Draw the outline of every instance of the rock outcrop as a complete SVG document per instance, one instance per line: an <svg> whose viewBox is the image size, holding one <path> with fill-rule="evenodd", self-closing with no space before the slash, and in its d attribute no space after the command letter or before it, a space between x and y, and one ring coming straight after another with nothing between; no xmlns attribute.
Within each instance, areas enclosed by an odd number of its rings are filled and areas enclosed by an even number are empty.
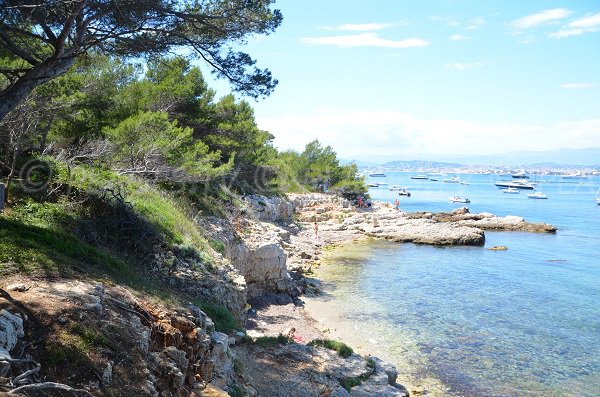
<svg viewBox="0 0 600 397"><path fill-rule="evenodd" d="M545 233L554 233L558 230L555 226L544 223L537 223L527 222L524 218L517 216L510 216L500 217L487 212L473 214L469 212L468 208L464 207L450 212L433 213L421 212L407 214L407 217L414 219L429 219L438 222L455 223L459 225L477 228L485 230L512 231L540 232Z"/></svg>
<svg viewBox="0 0 600 397"><path fill-rule="evenodd" d="M195 305L170 309L135 298L127 289L83 282L62 280L51 282L38 282L27 292L15 292L11 301L0 301L0 307L7 307L0 311L0 371L0 379L11 374L4 365L6 353L16 346L16 338L23 338L27 334L43 337L46 354L41 363L51 362L55 364L41 367L40 376L71 386L95 395L131 395L152 397L201 395L208 386L213 391L231 387L234 375L232 356L227 335L215 331L213 321ZM43 352L36 349L28 351L25 344L26 362L39 362L37 355ZM37 321L22 320L26 316Z"/></svg>
<svg viewBox="0 0 600 397"><path fill-rule="evenodd" d="M451 212L432 213L428 212L406 213L397 210L388 203L374 202L373 207L366 209L357 209L341 199L325 194L313 194L306 197L295 195L291 198L297 202L298 219L305 224L306 229L311 230L313 221L318 223L320 233L327 236L327 240L331 242L350 240L364 236L385 239L393 241L435 245L483 245L485 241L484 230L544 232L556 232L556 227L542 223L531 223L518 216L499 217L488 213L471 214L467 208L461 208Z"/></svg>
<svg viewBox="0 0 600 397"><path fill-rule="evenodd" d="M268 222L283 222L287 223L292 222L296 203L285 198L277 197L269 197L257 195L252 195L244 197L244 199L248 206L250 211L259 221Z"/></svg>
<svg viewBox="0 0 600 397"><path fill-rule="evenodd" d="M279 292L290 293L292 289L292 282L287 270L287 255L281 245L291 237L289 232L271 223L243 219L231 221L209 217L197 220L214 241L219 241L223 246L223 255L243 278L248 300L269 292Z"/></svg>
<svg viewBox="0 0 600 397"><path fill-rule="evenodd" d="M248 370L244 370L244 377L248 379L260 396L284 397L306 397L318 395L337 396L342 397L359 396L408 397L408 391L396 383L397 373L392 366L385 365L375 357L367 359L355 354L347 358L341 357L337 352L324 348L320 348L297 344L286 345L277 345L265 348L251 345L240 348L238 358Z"/></svg>

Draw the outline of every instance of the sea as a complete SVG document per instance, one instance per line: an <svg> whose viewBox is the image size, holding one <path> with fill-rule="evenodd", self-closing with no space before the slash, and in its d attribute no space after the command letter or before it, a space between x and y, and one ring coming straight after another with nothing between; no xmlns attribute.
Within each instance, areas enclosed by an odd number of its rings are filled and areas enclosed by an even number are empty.
<svg viewBox="0 0 600 397"><path fill-rule="evenodd" d="M505 194L493 184L496 180L512 178L480 174L460 174L436 177L438 181L410 179L415 173L387 172L386 177L368 178L369 182L383 182L389 185L369 189L372 199L391 203L399 197L401 211L449 211L466 205L472 213L487 212L502 216L515 215L532 222L545 222L559 227L557 233L487 232L484 247L444 247L375 241L351 244L328 252L316 274L323 284L323 302L328 305L338 324L345 323L365 351L372 352L400 367L401 379L433 379L444 387L432 395L505 397L512 396L600 396L600 206L594 201L600 186L600 176L572 179L541 175L531 179L549 199L545 200L527 198L529 191L523 190L518 194ZM393 185L405 186L411 193L410 197L400 197L388 189ZM454 204L448 200L454 196L469 197L470 204ZM458 176L465 184L444 183L443 178ZM504 252L486 249L500 245L508 247Z"/></svg>

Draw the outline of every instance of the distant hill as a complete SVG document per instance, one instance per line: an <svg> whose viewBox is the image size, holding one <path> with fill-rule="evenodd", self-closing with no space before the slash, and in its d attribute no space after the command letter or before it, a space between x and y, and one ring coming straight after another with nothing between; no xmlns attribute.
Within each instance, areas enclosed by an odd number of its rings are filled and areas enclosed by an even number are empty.
<svg viewBox="0 0 600 397"><path fill-rule="evenodd" d="M390 167L409 167L413 169L424 168L449 168L464 165L482 165L520 167L588 167L592 166L600 167L600 148L591 148L587 149L563 149L548 151L517 151L494 155L450 155L424 154L418 157L433 159L429 161L421 160L412 160L406 161L389 159L382 156L360 156L361 160L355 162L360 167L379 165Z"/></svg>
<svg viewBox="0 0 600 397"><path fill-rule="evenodd" d="M423 168L427 169L436 168L445 168L458 167L463 164L432 161L414 160L408 161L395 161L387 162L380 165L387 167L404 167L414 169Z"/></svg>
<svg viewBox="0 0 600 397"><path fill-rule="evenodd" d="M589 149L563 149L548 151L525 151L511 152L498 155L472 155L444 156L443 161L454 161L465 164L480 164L499 165L522 166L529 166L547 164L551 164L556 167L565 166L600 166L600 148L591 148Z"/></svg>
<svg viewBox="0 0 600 397"><path fill-rule="evenodd" d="M378 165L378 163L374 162L367 161L355 160L339 159L340 166L341 165L345 165L353 163L357 165L359 167L366 167Z"/></svg>

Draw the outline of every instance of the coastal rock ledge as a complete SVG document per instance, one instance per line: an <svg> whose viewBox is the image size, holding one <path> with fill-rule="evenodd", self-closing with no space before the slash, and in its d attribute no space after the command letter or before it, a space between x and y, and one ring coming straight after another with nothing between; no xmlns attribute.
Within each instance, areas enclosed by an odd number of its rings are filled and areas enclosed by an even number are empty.
<svg viewBox="0 0 600 397"><path fill-rule="evenodd" d="M436 213L424 212L406 213L396 209L390 203L374 202L372 207L359 209L333 196L325 194L312 194L309 201L305 196L296 208L298 219L305 223L319 222L319 232L330 236L334 241L346 241L365 236L400 242L411 242L419 244L442 245L465 245L480 246L485 243L484 230L541 232L554 233L558 229L554 226L543 223L531 223L519 216L509 216L501 217L488 213L471 214L468 208L464 207L453 211ZM296 195L289 198L296 203L301 201Z"/></svg>

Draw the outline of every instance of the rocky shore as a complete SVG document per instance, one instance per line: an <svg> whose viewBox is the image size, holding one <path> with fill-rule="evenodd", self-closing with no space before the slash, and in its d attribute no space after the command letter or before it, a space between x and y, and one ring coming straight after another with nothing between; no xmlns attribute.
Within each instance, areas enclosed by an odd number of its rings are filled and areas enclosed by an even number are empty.
<svg viewBox="0 0 600 397"><path fill-rule="evenodd" d="M326 194L299 194L283 198L247 197L244 211L230 218L198 217L197 224L216 245L215 259L220 265L222 276L201 277L197 270L180 266L168 274L170 284L204 300L227 307L248 332L218 332L209 316L196 305L156 301L134 294L128 289L99 282L67 280L44 281L18 276L0 281L0 378L19 383L5 389L16 395L55 395L39 393L45 380L53 394L56 380L74 387L59 395L220 396L388 396L429 395L421 385L398 385L396 368L374 357L351 353L342 355L329 348L310 345L313 340L326 340L332 336L330 330L309 315L303 307L302 294L318 292L318 283L310 277L326 247L369 238L437 245L484 245L486 230L556 232L554 226L530 223L518 217L498 217L488 213L472 214L465 208L448 213L404 213L385 203L375 202L371 208L360 210L344 199ZM43 354L59 358L70 354L79 372L66 374L46 360L44 378L38 376L40 365L34 358ZM89 350L81 357L77 350L82 346Z"/></svg>

